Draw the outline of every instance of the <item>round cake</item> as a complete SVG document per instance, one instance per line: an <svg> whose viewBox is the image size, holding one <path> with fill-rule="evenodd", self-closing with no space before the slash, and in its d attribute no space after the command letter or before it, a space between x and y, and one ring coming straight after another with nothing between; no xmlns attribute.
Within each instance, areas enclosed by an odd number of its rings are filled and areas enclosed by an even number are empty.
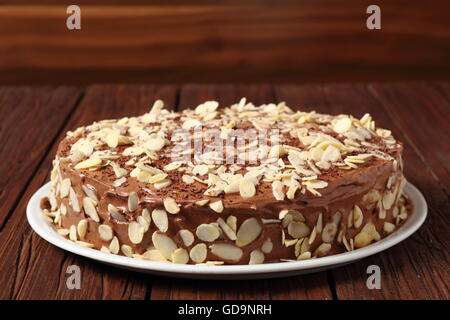
<svg viewBox="0 0 450 320"><path fill-rule="evenodd" d="M366 246L390 234L408 218L408 205L402 190L406 181L402 173L402 144L393 138L390 130L377 128L369 113L358 119L350 115L330 115L292 110L284 103L255 106L244 98L238 103L222 109L216 101L208 101L192 109L176 112L164 109L162 101L157 100L149 112L142 116L100 121L68 133L59 145L51 174L52 186L47 197L41 200L42 216L55 225L58 233L79 244L113 254L154 261L187 264L255 264L310 259L355 250Z"/></svg>

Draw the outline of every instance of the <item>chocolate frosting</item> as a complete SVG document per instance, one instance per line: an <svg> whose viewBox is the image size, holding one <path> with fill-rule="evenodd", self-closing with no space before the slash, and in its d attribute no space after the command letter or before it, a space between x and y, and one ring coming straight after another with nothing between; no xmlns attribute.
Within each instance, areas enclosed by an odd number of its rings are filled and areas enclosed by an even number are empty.
<svg viewBox="0 0 450 320"><path fill-rule="evenodd" d="M326 182L326 187L320 188L320 196L307 190L297 193L294 199L275 200L271 181L260 180L253 196L245 199L238 193L221 193L215 196L204 195L209 186L196 181L188 185L182 181L183 170L166 172L173 183L159 190L152 184L127 175L122 185L114 185L117 178L113 167L108 165L92 170L75 168L76 164L68 160L76 142L97 130L91 127L77 136L69 135L60 143L57 153L53 193L56 203L53 209L48 198L40 204L46 213L61 209L62 204L67 210L55 223L58 229L65 230L78 225L81 220L88 219L88 228L84 236L76 239L97 249L109 248L112 239L102 240L98 230L99 225L109 225L121 245L130 246L135 257L141 258L149 248L153 248L152 233L162 233L152 221L138 244L132 242L129 233L130 222L136 221L146 208L151 213L155 209L165 210L163 200L170 197L180 206L180 213L168 215L168 229L163 233L175 242L176 246L189 252L196 244L204 243L209 247L213 244L225 243L235 246L236 242L221 231L220 237L210 243L195 236L192 244L186 245L180 235L180 230L188 230L195 235L198 226L205 224L217 224L218 218L236 217L237 230L249 218L256 218L262 228L256 239L241 248L243 254L238 260L230 260L214 255L209 248L205 261L222 261L227 264L248 264L254 251L261 251L267 241L272 242L272 250L264 250L264 263L298 259L294 242L280 216L281 210L294 210L301 213L305 225L311 230L308 236L296 241L310 241L307 251L312 257L339 253L355 249L356 237L369 225L373 225L379 238L393 231L388 228L391 224L396 228L405 220L404 215L399 218L407 205L402 195L404 180L402 173L401 144L397 142L389 147L381 137L374 134L368 142L377 147L378 152L383 152L385 157L373 157L355 167L345 171L336 166L322 170L317 179ZM135 166L127 164L133 156L124 156L123 152L130 145L120 145L116 147L101 145L96 149L121 155L114 163L130 172ZM99 218L98 222L88 216L81 204L86 196L83 187L92 191L97 199L96 208ZM63 179L68 179L81 207L79 213L73 209L71 197L58 195ZM317 130L339 140L345 139L324 124L308 123L303 126L311 132ZM161 170L171 162L169 156L170 144L151 165ZM284 143L306 151L308 147L288 133L284 133ZM216 212L207 205L200 206L197 201L209 199L209 203L221 200L224 208L222 212ZM335 222L338 228L331 242L325 242L324 227ZM130 213L128 206L128 197L135 191L138 197L138 208ZM125 215L124 221L116 220L109 212L108 205L112 205ZM353 215L356 206L362 211L362 220L357 227L349 225L356 219L348 216ZM240 121L234 128L255 128L250 121ZM367 194L375 190L381 197L375 201L367 201ZM396 194L394 203L389 207L385 198L388 193ZM172 116L172 124L182 125L182 116ZM361 151L348 154L355 155L370 151L371 147L364 146ZM287 154L280 157L287 162ZM244 168L236 172L246 174ZM314 230L317 235L312 239ZM196 263L190 259L187 263Z"/></svg>

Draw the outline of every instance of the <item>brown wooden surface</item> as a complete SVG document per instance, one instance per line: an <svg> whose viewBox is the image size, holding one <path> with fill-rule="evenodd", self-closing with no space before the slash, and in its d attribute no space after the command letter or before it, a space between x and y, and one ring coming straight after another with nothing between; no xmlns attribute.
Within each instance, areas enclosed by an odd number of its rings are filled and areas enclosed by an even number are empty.
<svg viewBox="0 0 450 320"><path fill-rule="evenodd" d="M171 1L82 0L76 2L81 8L81 30L69 31L66 27L66 4L56 0L2 0L0 4L0 84L74 84L83 85L101 82L156 83L177 82L300 82L323 81L450 80L450 1L436 0L431 3L418 0L379 0L375 3L381 7L382 30L367 30L366 25L366 8L374 2L367 0L269 0L233 1L229 0L207 1L203 0Z"/></svg>
<svg viewBox="0 0 450 320"><path fill-rule="evenodd" d="M449 299L449 244L450 126L447 114L450 110L450 83L393 83L389 84L368 84L290 85L277 86L263 85L194 85L172 86L144 85L97 85L82 89L71 87L0 87L0 115L2 119L0 130L1 181L0 244L0 299ZM66 131L101 119L141 114L149 109L154 99L160 98L175 109L190 108L207 99L215 99L226 105L237 101L243 96L256 103L286 101L291 107L330 113L351 113L358 117L369 111L380 125L391 129L396 137L405 143L406 177L423 192L429 207L429 215L423 227L415 234L400 244L384 252L343 267L313 274L281 279L237 281L199 281L164 278L125 271L97 263L61 250L43 240L32 231L25 218L25 207L31 195L47 180L57 143ZM66 267L73 264L80 266L82 273L82 289L69 291L66 286ZM366 268L373 264L380 265L382 273L382 290L368 290Z"/></svg>

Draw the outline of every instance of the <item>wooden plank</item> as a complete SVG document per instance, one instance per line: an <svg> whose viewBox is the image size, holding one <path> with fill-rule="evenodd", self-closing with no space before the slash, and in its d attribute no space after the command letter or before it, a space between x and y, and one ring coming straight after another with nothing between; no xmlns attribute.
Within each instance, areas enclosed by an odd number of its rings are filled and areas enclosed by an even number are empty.
<svg viewBox="0 0 450 320"><path fill-rule="evenodd" d="M444 96L448 103L450 103L450 82L434 82L430 83L426 83L432 86L438 90L442 96Z"/></svg>
<svg viewBox="0 0 450 320"><path fill-rule="evenodd" d="M448 114L450 110L450 103L440 92L430 85L422 83L411 83L407 84L385 85L379 84L375 84L370 87L371 91L378 100L385 106L388 113L392 118L396 120L397 125L405 132L410 140L409 143L422 157L422 161L427 162L432 169L431 173L436 180L444 187L448 194L450 194L450 163L449 159L450 151L450 118ZM449 94L450 90L442 92ZM405 107L397 107L401 105Z"/></svg>
<svg viewBox="0 0 450 320"><path fill-rule="evenodd" d="M151 298L156 300L167 299L174 299L178 300L187 299L290 299L333 299L327 282L326 273L322 272L317 274L281 279L236 281L212 281L184 280L164 278L156 278L153 283ZM207 100L218 100L223 107L238 102L243 95L256 104L269 103L274 101L274 91L269 85L241 85L237 86L225 85L221 86L207 85L190 85L182 87L180 99L180 108L193 107Z"/></svg>
<svg viewBox="0 0 450 320"><path fill-rule="evenodd" d="M450 278L448 270L449 257L447 248L449 243L446 228L448 224L447 214L449 210L448 198L436 181L430 174L430 164L423 161L424 157L410 143L411 139L397 121L396 116L390 116L389 110L375 98L365 85L326 85L313 90L309 87L281 87L280 91L289 103L302 103L292 97L300 96L309 109L315 109L321 112L336 113L350 113L361 117L366 111L373 115L378 125L392 129L394 136L405 143L405 153L406 177L423 191L429 205L429 215L423 227L411 237L400 244L380 254L365 259L359 262L334 270L332 274L336 282L336 291L339 299L448 299L448 285ZM366 283L367 277L366 270L368 266L374 264L380 266L382 271L382 290L368 290ZM403 102L388 108L406 109Z"/></svg>
<svg viewBox="0 0 450 320"><path fill-rule="evenodd" d="M146 82L227 81L280 81L285 82L312 81L408 79L449 79L449 1L435 0L433 7L421 1L396 1L380 0L376 3L382 8L382 31L366 29L366 9L370 1L343 0L338 2L332 0L318 1L311 0L289 1L274 0L270 1L253 1L249 3L224 1L212 4L205 1L177 2L173 4L158 2L147 4L137 0L138 5L108 5L105 1L82 2L82 30L69 32L66 27L66 5L36 5L31 0L21 5L4 5L0 7L2 26L0 30L0 70L11 70L1 74L0 83L35 83L44 82L82 83L127 81Z"/></svg>
<svg viewBox="0 0 450 320"><path fill-rule="evenodd" d="M0 116L1 120L0 133L0 156L3 163L0 167L0 231L2 230L23 190L35 172L46 152L75 106L81 93L81 89L73 87L37 87L33 88L25 87L2 87L0 91Z"/></svg>
<svg viewBox="0 0 450 320"><path fill-rule="evenodd" d="M79 257L61 250L46 242L34 233L24 219L24 215L26 204L32 193L48 180L48 175L56 149L56 143L51 149L44 161L29 185L24 195L12 215L2 234L2 240L0 244L0 254L2 258L0 262L0 281L6 290L0 290L0 299L99 299L103 298L114 299L144 299L149 289L148 277L130 272L125 272L119 269L102 265L91 260ZM102 119L142 114L150 109L154 99L161 98L170 106L175 104L176 94L176 86L164 86L157 88L153 86L95 86L88 89L86 95L68 123L64 128L63 132ZM68 266L73 264L78 265L82 273L82 290L69 290L66 285L66 276L65 272Z"/></svg>

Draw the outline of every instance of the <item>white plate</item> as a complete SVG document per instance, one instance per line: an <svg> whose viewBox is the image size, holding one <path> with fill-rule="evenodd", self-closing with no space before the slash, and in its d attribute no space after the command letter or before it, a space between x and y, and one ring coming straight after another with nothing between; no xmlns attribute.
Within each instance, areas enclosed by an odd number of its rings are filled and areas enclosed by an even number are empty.
<svg viewBox="0 0 450 320"><path fill-rule="evenodd" d="M34 231L47 241L61 248L76 254L90 258L103 263L135 271L159 275L182 278L209 279L247 279L283 277L315 272L347 264L377 253L392 247L405 239L415 232L423 223L427 214L427 205L423 196L418 189L409 183L405 186L405 191L412 201L415 209L403 226L387 237L366 247L350 252L303 261L275 263L255 265L223 266L205 266L172 264L133 259L127 257L104 253L98 250L84 247L76 244L59 235L51 225L40 216L40 199L46 195L51 183L47 183L38 190L31 198L27 206L27 218Z"/></svg>

